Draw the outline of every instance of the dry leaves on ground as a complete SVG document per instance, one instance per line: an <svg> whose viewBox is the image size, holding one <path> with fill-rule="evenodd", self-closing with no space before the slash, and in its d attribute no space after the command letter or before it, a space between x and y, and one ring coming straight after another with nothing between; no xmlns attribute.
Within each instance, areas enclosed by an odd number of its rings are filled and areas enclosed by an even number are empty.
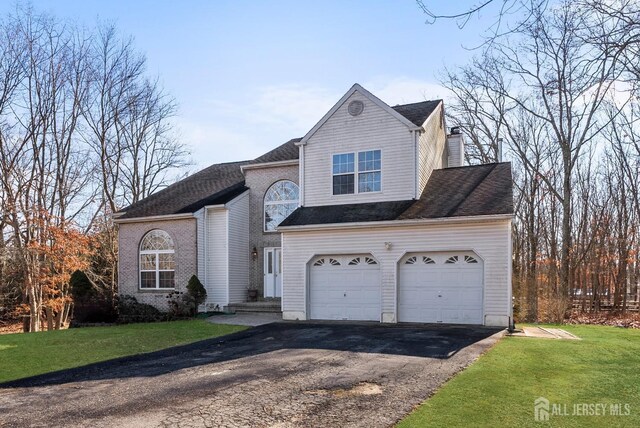
<svg viewBox="0 0 640 428"><path fill-rule="evenodd" d="M622 314L600 313L573 313L566 322L568 324L578 324L601 325L614 326L628 328L640 328L640 314L635 313L633 314Z"/></svg>

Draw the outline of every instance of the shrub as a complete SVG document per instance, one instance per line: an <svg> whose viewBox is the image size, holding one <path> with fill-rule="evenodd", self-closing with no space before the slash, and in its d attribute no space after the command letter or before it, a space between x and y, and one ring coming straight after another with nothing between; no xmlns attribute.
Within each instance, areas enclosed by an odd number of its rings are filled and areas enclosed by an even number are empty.
<svg viewBox="0 0 640 428"><path fill-rule="evenodd" d="M169 313L169 317L173 319L189 318L189 317L193 316L193 310L195 302L194 298L188 293L177 291L171 291L166 297L168 300Z"/></svg>
<svg viewBox="0 0 640 428"><path fill-rule="evenodd" d="M199 305L205 302L207 293L205 288L195 274L190 279L187 285L187 292L175 291L170 292L167 296L169 309L169 315L173 318L183 318L197 316L197 310Z"/></svg>
<svg viewBox="0 0 640 428"><path fill-rule="evenodd" d="M121 295L119 299L118 308L118 323L125 323L148 322L166 321L170 318L167 314L162 312L150 304L139 303L135 297L128 295Z"/></svg>
<svg viewBox="0 0 640 428"><path fill-rule="evenodd" d="M93 297L97 294L91 282L87 276L83 271L77 270L71 275L69 283L72 295L73 295L74 299L84 299Z"/></svg>
<svg viewBox="0 0 640 428"><path fill-rule="evenodd" d="M197 307L205 302L207 293L205 288L196 275L193 275L190 279L187 286L187 290L189 294L193 299L194 303L194 314L198 313L197 312Z"/></svg>
<svg viewBox="0 0 640 428"><path fill-rule="evenodd" d="M96 323L113 322L117 317L117 315L110 296L106 295L92 283L85 273L77 269L71 276L69 284L74 303L73 310L73 324L84 323Z"/></svg>

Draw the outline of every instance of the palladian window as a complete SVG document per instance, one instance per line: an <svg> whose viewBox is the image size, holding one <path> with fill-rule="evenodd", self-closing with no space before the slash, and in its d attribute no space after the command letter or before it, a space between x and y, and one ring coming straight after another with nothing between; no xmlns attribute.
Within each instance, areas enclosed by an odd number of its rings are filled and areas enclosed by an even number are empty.
<svg viewBox="0 0 640 428"><path fill-rule="evenodd" d="M283 180L275 183L267 190L264 200L264 231L275 231L278 225L294 211L298 208L299 198L299 187L294 183L287 180Z"/></svg>
<svg viewBox="0 0 640 428"><path fill-rule="evenodd" d="M174 244L172 239L167 232L160 230L152 230L145 235L140 244L140 289L171 289L175 288L175 263Z"/></svg>

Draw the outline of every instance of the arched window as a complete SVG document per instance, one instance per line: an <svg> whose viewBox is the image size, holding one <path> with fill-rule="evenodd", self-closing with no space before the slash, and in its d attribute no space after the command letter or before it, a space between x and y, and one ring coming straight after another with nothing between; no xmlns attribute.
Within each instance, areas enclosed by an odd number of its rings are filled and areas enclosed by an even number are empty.
<svg viewBox="0 0 640 428"><path fill-rule="evenodd" d="M264 231L274 231L278 225L296 209L298 208L299 198L299 187L294 183L287 180L283 180L275 183L267 190L264 200Z"/></svg>
<svg viewBox="0 0 640 428"><path fill-rule="evenodd" d="M152 230L145 235L140 244L140 289L171 289L175 288L175 263L174 244L172 239L167 232L160 230Z"/></svg>

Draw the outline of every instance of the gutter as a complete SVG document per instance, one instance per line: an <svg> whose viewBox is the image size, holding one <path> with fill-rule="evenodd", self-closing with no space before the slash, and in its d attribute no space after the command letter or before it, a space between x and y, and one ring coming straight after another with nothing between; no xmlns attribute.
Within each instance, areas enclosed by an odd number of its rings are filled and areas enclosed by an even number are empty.
<svg viewBox="0 0 640 428"><path fill-rule="evenodd" d="M114 223L119 224L134 223L156 221L175 220L184 219L188 219L195 218L194 213L184 213L180 214L161 215L144 217L126 218L122 219L118 218L113 219Z"/></svg>
<svg viewBox="0 0 640 428"><path fill-rule="evenodd" d="M269 168L274 167L287 166L294 165L298 165L299 161L296 159L292 160L279 161L259 163L254 164L242 165L240 168L242 172L253 169Z"/></svg>
<svg viewBox="0 0 640 428"><path fill-rule="evenodd" d="M364 222L342 223L316 224L293 226L281 226L276 229L281 232L294 231L329 230L336 229L363 229L375 227L396 227L409 226L451 224L492 222L497 221L512 220L515 214L498 214L496 215L475 216L453 217L445 217L430 219L416 219Z"/></svg>
<svg viewBox="0 0 640 428"><path fill-rule="evenodd" d="M122 219L114 218L114 223L120 224L131 223L135 223L155 221L159 221L174 220L196 218L195 213L187 213L175 214L140 217ZM228 204L239 197L247 194L250 190L246 190L229 201L225 204L207 205L200 208L197 211L201 209L220 208L226 208Z"/></svg>

